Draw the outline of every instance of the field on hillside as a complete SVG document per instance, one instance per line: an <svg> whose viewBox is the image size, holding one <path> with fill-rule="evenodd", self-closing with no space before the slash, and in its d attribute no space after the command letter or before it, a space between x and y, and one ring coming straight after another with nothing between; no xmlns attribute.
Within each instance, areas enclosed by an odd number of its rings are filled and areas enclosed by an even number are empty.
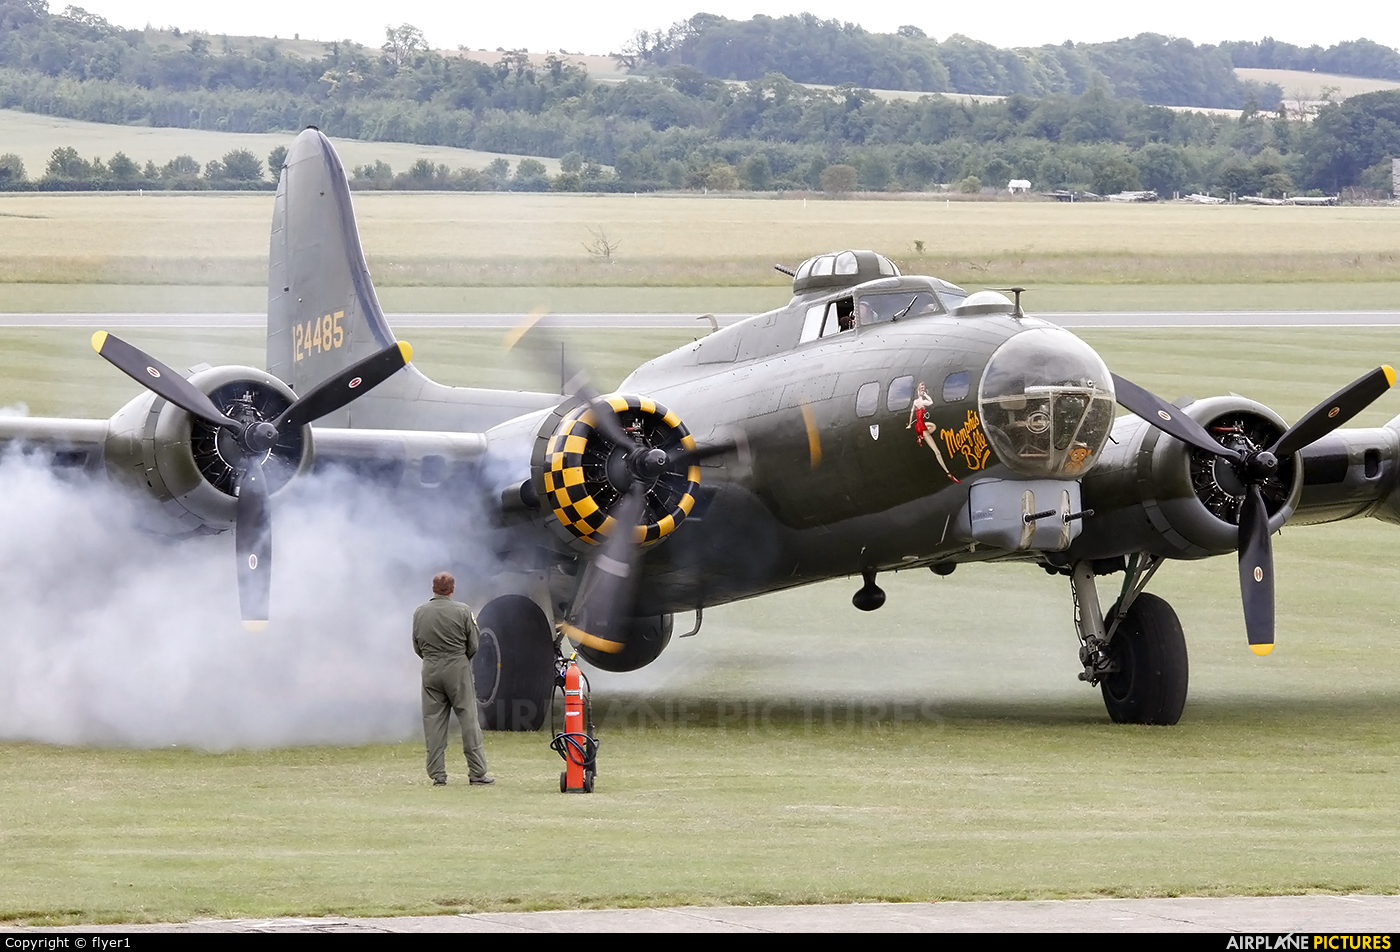
<svg viewBox="0 0 1400 952"><path fill-rule="evenodd" d="M968 203L919 200L467 193L356 193L355 204L361 235L377 286L439 297L438 288L491 295L504 288L613 288L621 310L640 309L626 300L638 289L745 289L745 301L781 303L788 280L773 270L774 262L794 265L813 253L841 247L871 247L890 253L907 272L932 273L971 287L1022 284L1068 300L1053 309L1090 309L1062 292L1088 288L1112 306L1133 306L1120 291L1139 287L1149 309L1181 307L1173 298L1192 295L1201 307L1259 307L1264 297L1307 308L1386 307L1400 272L1400 207L1281 208L1049 203L1041 202ZM240 286L255 290L264 286L271 200L266 194L0 194L0 306L12 311L47 310L54 286ZM611 262L594 252L602 239L612 248ZM164 310L153 290L149 307Z"/></svg>
<svg viewBox="0 0 1400 952"><path fill-rule="evenodd" d="M1285 100L1322 100L1324 89L1334 89L1336 97L1343 98L1383 90L1400 88L1400 82L1382 79L1359 77L1294 70L1259 68L1238 68L1234 71L1241 79L1263 83L1276 83L1282 88Z"/></svg>
<svg viewBox="0 0 1400 952"><path fill-rule="evenodd" d="M167 579L134 635L122 612L145 569L105 562L79 485L30 504L15 470L0 466L6 558L20 565L61 566L63 584L80 586L92 623L81 633L20 626L38 595L10 604L0 634L0 922L170 921L195 917L399 913L626 905L1396 891L1400 804L1400 602L1395 583L1395 527L1368 520L1284 532L1277 541L1280 646L1264 660L1246 650L1232 558L1166 566L1150 585L1180 612L1193 663L1186 715L1175 729L1111 726L1096 693L1077 682L1068 583L1027 566L965 566L947 579L922 571L880 577L890 602L871 615L850 608L851 579L707 610L699 637L675 641L655 664L631 675L592 675L602 740L597 793L585 798L557 794L558 761L541 734L487 736L496 788L429 787L416 732L418 687L400 616L361 615L350 629L299 628L251 643L232 620L227 539L196 540L173 550L132 546ZM1114 370L1169 396L1237 391L1271 404L1288 419L1399 348L1394 330L1084 331ZM26 399L34 412L99 414L136 391L88 350L85 334L58 330L0 331L0 403ZM417 365L443 382L498 386L523 382L495 334L436 331L413 334ZM344 529L299 521L283 507L274 612L351 599L348 574L299 585L302 560L324 561ZM175 366L261 359L258 332L131 332L129 337ZM570 338L603 385L688 334L598 330ZM289 739L268 750L233 741L269 716L286 718ZM319 718L357 724L369 746L327 746ZM392 551L350 546L361 573L395 570ZM1400 394L1388 394L1356 422L1372 426L1400 413ZM193 612L183 629L159 618L176 609ZM36 743L72 726L66 747ZM178 593L200 581L194 608Z"/></svg>
<svg viewBox="0 0 1400 952"><path fill-rule="evenodd" d="M0 110L0 152L20 154L30 180L42 177L51 154L56 148L72 146L87 160L97 157L108 160L117 152L124 152L141 166L149 160L160 166L184 153L204 164L237 149L247 149L265 163L268 155L276 146L289 147L297 132L259 134L103 124L11 110ZM385 160L396 172L404 172L421 157L454 169L462 167L482 169L495 159L505 157L514 165L522 157L455 148L404 143L335 139L335 144L346 169ZM558 174L559 159L534 157L545 164L550 174Z"/></svg>

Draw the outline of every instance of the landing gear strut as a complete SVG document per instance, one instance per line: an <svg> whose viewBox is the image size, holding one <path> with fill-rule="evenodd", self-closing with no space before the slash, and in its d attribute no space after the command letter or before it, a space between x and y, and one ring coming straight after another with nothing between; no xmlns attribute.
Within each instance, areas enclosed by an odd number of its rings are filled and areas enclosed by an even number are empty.
<svg viewBox="0 0 1400 952"><path fill-rule="evenodd" d="M1092 563L1082 562L1075 564L1072 577L1076 624L1080 639L1081 680L1100 686L1109 716L1117 723L1171 725L1178 722L1186 701L1189 667L1184 636L1175 612L1165 600L1142 591L1162 559L1144 554L1130 558L1120 599L1106 615L1100 609Z"/></svg>

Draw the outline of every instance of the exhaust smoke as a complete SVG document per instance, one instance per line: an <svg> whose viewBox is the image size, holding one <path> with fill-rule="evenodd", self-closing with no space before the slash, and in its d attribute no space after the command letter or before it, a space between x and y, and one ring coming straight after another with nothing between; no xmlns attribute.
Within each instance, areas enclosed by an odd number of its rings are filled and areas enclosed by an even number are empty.
<svg viewBox="0 0 1400 952"><path fill-rule="evenodd" d="M418 663L409 643L412 608L428 597L431 574L446 567L463 579L494 569L462 558L490 547L467 544L439 519L434 523L345 473L308 476L278 497L271 625L253 635L240 626L231 533L172 541L137 529L151 505L98 477L50 471L46 459L10 451L0 464L0 739L74 745L154 746L183 745L212 750L306 744L353 744L414 738L421 731Z"/></svg>

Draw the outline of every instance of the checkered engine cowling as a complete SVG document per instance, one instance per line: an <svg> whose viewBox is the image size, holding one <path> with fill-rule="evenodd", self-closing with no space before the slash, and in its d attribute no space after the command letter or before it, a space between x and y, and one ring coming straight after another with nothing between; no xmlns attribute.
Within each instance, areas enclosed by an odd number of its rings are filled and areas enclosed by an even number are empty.
<svg viewBox="0 0 1400 952"><path fill-rule="evenodd" d="M566 412L546 444L543 460L542 496L558 525L574 538L594 546L618 528L610 513L628 492L635 476L627 466L626 453L596 429L593 411L585 403ZM636 542L643 545L654 543L671 533L693 508L700 475L699 466L685 464L663 472L648 488L641 523L634 528ZM602 398L616 411L620 423L639 446L670 451L678 448L693 449L695 444L682 420L675 414L649 398L625 395Z"/></svg>

